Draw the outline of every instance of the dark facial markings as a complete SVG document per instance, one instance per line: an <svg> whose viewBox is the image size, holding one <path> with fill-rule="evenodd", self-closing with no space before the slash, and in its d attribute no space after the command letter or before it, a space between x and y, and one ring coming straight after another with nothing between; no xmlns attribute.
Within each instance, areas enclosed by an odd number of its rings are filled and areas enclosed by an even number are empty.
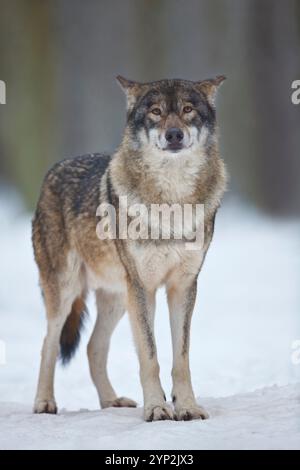
<svg viewBox="0 0 300 470"><path fill-rule="evenodd" d="M212 131L214 130L216 119L216 115L215 111L209 103L205 95L193 90L190 94L190 101L193 105L196 113L192 120L191 119L191 124L198 128L204 124Z"/></svg>
<svg viewBox="0 0 300 470"><path fill-rule="evenodd" d="M156 104L160 105L159 104L158 96L159 94L157 90L151 90L145 95L139 98L138 98L133 108L130 112L127 117L127 122L131 129L134 136L136 136L143 127L147 133L149 132L150 128L154 127L155 122L148 119L148 113L151 107L152 107Z"/></svg>
<svg viewBox="0 0 300 470"><path fill-rule="evenodd" d="M212 133L214 131L216 118L215 111L208 101L204 93L199 92L193 87L192 83L173 80L167 80L156 83L152 89L150 84L149 89L145 94L138 98L133 108L128 114L127 123L136 138L141 129L144 129L147 135L151 129L160 127L169 114L176 114L182 121L183 125L193 126L200 130L203 125L207 126ZM184 106L192 107L192 112L186 113L182 111ZM160 109L160 113L151 113L151 109Z"/></svg>

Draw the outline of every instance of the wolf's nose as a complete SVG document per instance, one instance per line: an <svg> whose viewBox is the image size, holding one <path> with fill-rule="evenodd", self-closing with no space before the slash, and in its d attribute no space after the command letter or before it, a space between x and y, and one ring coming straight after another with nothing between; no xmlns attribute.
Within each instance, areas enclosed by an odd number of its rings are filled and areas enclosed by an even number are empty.
<svg viewBox="0 0 300 470"><path fill-rule="evenodd" d="M169 144L176 144L182 142L184 135L182 130L174 127L175 128L169 128L166 132L165 137Z"/></svg>

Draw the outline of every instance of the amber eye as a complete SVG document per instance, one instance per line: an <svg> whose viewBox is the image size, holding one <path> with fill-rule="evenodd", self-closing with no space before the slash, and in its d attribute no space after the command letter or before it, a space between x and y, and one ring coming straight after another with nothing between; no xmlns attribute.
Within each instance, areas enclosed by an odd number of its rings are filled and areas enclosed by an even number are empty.
<svg viewBox="0 0 300 470"><path fill-rule="evenodd" d="M189 113L192 112L193 108L190 106L186 106L183 108L183 112L185 113Z"/></svg>
<svg viewBox="0 0 300 470"><path fill-rule="evenodd" d="M153 114L159 116L161 115L161 109L157 107L156 107L152 109L151 112Z"/></svg>

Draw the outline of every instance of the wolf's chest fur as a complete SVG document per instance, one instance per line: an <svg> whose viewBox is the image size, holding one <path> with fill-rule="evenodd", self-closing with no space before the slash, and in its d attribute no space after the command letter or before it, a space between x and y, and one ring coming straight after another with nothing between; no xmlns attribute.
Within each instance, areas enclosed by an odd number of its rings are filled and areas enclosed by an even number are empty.
<svg viewBox="0 0 300 470"><path fill-rule="evenodd" d="M145 247L137 245L133 245L130 250L130 253L135 260L137 270L139 277L145 285L149 286L151 289L155 289L167 283L169 278L176 270L180 270L182 274L188 275L192 274L196 275L198 273L203 257L203 250L191 251L187 251L183 243L162 243L158 245L152 244L145 248Z"/></svg>
<svg viewBox="0 0 300 470"><path fill-rule="evenodd" d="M185 241L151 240L143 241L126 240L127 260L122 263L118 253L118 240L100 240L96 234L96 221L95 216L98 204L104 202L112 202L108 193L108 181L110 179L111 189L116 197L121 194L128 196L128 205L143 202L143 195L130 190L129 183L120 173L117 161L107 164L103 177L99 172L98 177L88 178L90 185L82 177L80 186L76 192L76 204L70 222L72 226L71 230L74 234L73 241L74 250L81 261L86 275L86 284L88 289L104 288L113 291L126 292L126 263L135 264L138 275L141 280L154 288L166 282L170 273L179 268L185 271L196 274L202 261L203 253L186 250ZM194 189L196 182L195 176L199 168L199 163L191 158L188 164L184 164L184 159L180 162L174 160L169 165L155 166L151 170L151 176L155 177L156 185L155 192L160 191L163 202L177 203L185 199ZM186 223L184 235L189 235L201 221L193 219L193 227ZM178 226L171 226L171 233L180 232L182 219ZM99 166L96 162L101 156L95 155L89 159L94 159L94 170ZM80 189L82 185L89 188L80 199ZM82 169L77 169L77 173L84 177L86 172ZM151 201L151 193L147 201ZM155 193L153 200L157 199Z"/></svg>
<svg viewBox="0 0 300 470"><path fill-rule="evenodd" d="M203 258L203 251L187 251L182 244L171 243L164 243L158 244L150 243L146 244L135 242L129 242L128 250L127 254L129 263L134 262L139 279L152 290L157 288L166 283L169 277L175 270L180 269L182 273L191 274L197 274ZM119 259L118 254L111 242L107 243L107 253L102 252L102 256L94 256L93 261L86 259L85 253L81 253L85 268L87 285L88 289L93 289L103 288L113 292L126 293L126 270Z"/></svg>
<svg viewBox="0 0 300 470"><path fill-rule="evenodd" d="M117 240L97 241L98 247L90 256L86 256L90 250L86 242L88 237L84 237L80 246L80 255L84 260L87 277L88 288L94 289L103 288L119 292L126 292L126 264L134 264L139 279L150 288L154 289L166 283L173 271L180 268L183 272L197 274L203 258L203 250L189 252L186 248L186 240L161 240L160 226L158 240L134 240L128 239L125 243L126 247L125 266L120 259ZM164 190L164 200L172 195L172 200L178 202L186 190L182 178L184 171L181 167L163 176L160 172L161 186ZM194 218L185 225L183 235L189 236L202 221ZM107 190L108 171L104 176L101 183L101 200L106 202L110 200ZM183 218L176 221L176 217L170 227L171 235L181 233ZM143 202L135 195L128 192L128 205ZM149 237L152 229L156 229L155 223L149 229ZM150 220L150 215L143 223L148 224ZM159 171L157 177L159 184ZM180 197L177 195L180 190ZM173 180L171 176L176 176Z"/></svg>

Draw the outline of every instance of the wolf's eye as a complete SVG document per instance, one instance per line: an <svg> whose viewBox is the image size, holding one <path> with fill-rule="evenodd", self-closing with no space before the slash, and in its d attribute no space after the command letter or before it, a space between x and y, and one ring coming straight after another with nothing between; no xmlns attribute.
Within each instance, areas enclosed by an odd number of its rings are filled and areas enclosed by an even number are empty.
<svg viewBox="0 0 300 470"><path fill-rule="evenodd" d="M161 109L157 107L156 107L152 109L151 112L153 114L157 116L160 116L161 114Z"/></svg>
<svg viewBox="0 0 300 470"><path fill-rule="evenodd" d="M189 113L192 112L193 108L190 106L186 106L183 108L183 112L185 113Z"/></svg>

